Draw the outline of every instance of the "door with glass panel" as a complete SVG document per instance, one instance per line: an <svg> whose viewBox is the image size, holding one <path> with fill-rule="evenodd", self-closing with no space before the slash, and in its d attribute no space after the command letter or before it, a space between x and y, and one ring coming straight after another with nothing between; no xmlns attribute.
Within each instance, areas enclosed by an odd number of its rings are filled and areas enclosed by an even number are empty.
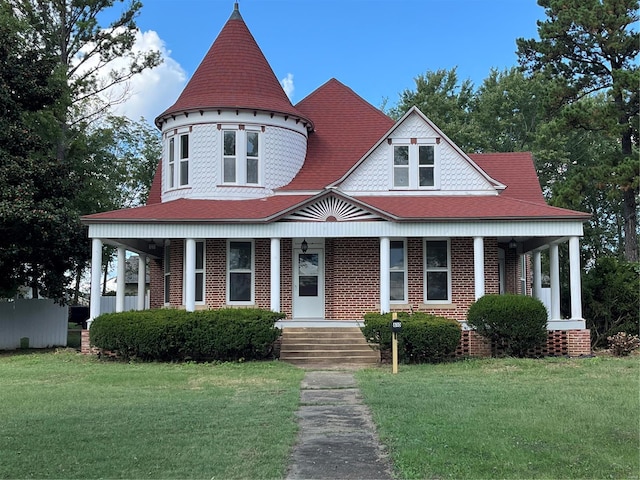
<svg viewBox="0 0 640 480"><path fill-rule="evenodd" d="M296 319L324 319L324 267L323 250L310 248L305 252L299 249L294 250L293 301L293 317Z"/></svg>

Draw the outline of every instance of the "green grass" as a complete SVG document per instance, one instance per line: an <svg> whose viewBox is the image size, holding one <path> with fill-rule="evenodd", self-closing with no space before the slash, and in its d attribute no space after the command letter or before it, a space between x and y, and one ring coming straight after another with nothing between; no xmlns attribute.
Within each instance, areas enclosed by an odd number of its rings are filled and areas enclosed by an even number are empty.
<svg viewBox="0 0 640 480"><path fill-rule="evenodd" d="M372 410L381 439L389 448L399 478L511 479L532 478L563 479L638 478L640 470L639 453L640 439L639 356L623 359L613 358L522 360L513 359L473 360L450 364L401 366L397 375L390 374L391 368L364 370L356 374L365 400Z"/></svg>
<svg viewBox="0 0 640 480"><path fill-rule="evenodd" d="M299 387L304 371L279 362L261 362L241 364L131 364L99 361L65 350L55 353L36 353L0 356L0 478L283 478L297 429L295 414L299 401Z"/></svg>

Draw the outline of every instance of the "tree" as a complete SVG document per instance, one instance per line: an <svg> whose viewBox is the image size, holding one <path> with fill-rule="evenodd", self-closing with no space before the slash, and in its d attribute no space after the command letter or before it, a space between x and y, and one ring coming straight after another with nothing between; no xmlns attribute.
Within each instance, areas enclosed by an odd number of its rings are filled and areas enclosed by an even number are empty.
<svg viewBox="0 0 640 480"><path fill-rule="evenodd" d="M609 184L605 177L614 179L616 188L621 191L621 206L624 225L624 257L630 261L638 261L637 226L637 197L640 184L640 174L637 160L638 134L639 104L637 87L640 82L640 71L636 62L640 46L640 34L637 29L639 4L637 0L537 0L544 9L548 20L537 22L540 40L519 38L517 42L521 65L530 72L540 72L551 77L559 77L565 81L564 88L556 89L554 102L568 124L574 128L604 133L618 144L617 153L606 158L607 164L604 170L603 184ZM600 92L606 95L607 102L592 102L593 95Z"/></svg>
<svg viewBox="0 0 640 480"><path fill-rule="evenodd" d="M31 41L56 57L69 87L70 103L72 110L64 112L65 116L62 121L71 125L101 116L113 105L126 100L126 91L114 98L110 96L114 86L125 83L136 74L160 64L162 60L159 51L135 52L133 48L138 30L135 20L142 7L140 0L134 0L108 25L102 26L99 20L117 3L123 4L125 0L6 0L31 27L27 33Z"/></svg>
<svg viewBox="0 0 640 480"><path fill-rule="evenodd" d="M49 156L50 146L38 133L34 126L42 111L54 105L64 93L64 83L56 73L56 61L44 50L25 41L21 34L25 26L16 19L7 4L0 4L0 215L0 296L13 296L22 285L31 285L35 295L41 293L54 298L62 298L64 290L64 272L73 267L77 253L76 246L84 240L77 216L69 199L73 197L74 186L70 181L67 169Z"/></svg>
<svg viewBox="0 0 640 480"><path fill-rule="evenodd" d="M416 106L448 136L459 146L465 150L469 145L477 143L477 133L468 121L468 113L471 107L474 94L473 85L468 79L460 83L458 79L456 69L447 70L428 71L414 79L416 86L415 91L407 89L401 93L399 103L387 112L392 118L397 120L412 107Z"/></svg>

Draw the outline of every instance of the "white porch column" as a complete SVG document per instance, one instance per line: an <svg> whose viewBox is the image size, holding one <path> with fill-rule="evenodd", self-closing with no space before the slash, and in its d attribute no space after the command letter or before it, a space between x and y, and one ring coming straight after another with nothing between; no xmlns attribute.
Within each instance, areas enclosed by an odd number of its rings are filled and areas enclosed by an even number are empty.
<svg viewBox="0 0 640 480"><path fill-rule="evenodd" d="M137 291L138 295L137 304L137 310L144 310L145 306L146 282L146 255L139 254L138 265L138 282Z"/></svg>
<svg viewBox="0 0 640 480"><path fill-rule="evenodd" d="M126 255L126 251L124 247L117 247L117 266L116 289L116 312L123 312L124 310L125 284L126 285L125 273Z"/></svg>
<svg viewBox="0 0 640 480"><path fill-rule="evenodd" d="M271 238L270 251L270 307L272 312L280 312L281 308L280 297L281 295L280 286L281 266L280 262L281 248L281 243L280 238Z"/></svg>
<svg viewBox="0 0 640 480"><path fill-rule="evenodd" d="M484 244L483 237L474 237L474 271L475 293L475 301L485 295L485 276L484 253Z"/></svg>
<svg viewBox="0 0 640 480"><path fill-rule="evenodd" d="M100 315L101 299L101 287L102 265L102 248L103 244L101 239L95 238L92 241L91 279L90 304L90 315L87 324L87 328L90 328L91 322Z"/></svg>
<svg viewBox="0 0 640 480"><path fill-rule="evenodd" d="M542 289L541 266L541 253L538 249L533 252L533 294L534 298L540 299L542 294Z"/></svg>
<svg viewBox="0 0 640 480"><path fill-rule="evenodd" d="M549 249L550 269L551 303L551 310L550 314L551 320L560 320L560 288L559 265L559 261L558 244L551 244Z"/></svg>
<svg viewBox="0 0 640 480"><path fill-rule="evenodd" d="M380 309L382 314L390 312L390 276L389 272L390 264L390 237L380 237Z"/></svg>
<svg viewBox="0 0 640 480"><path fill-rule="evenodd" d="M196 252L196 246L195 239L189 238L185 240L185 294L184 303L186 311L192 312L195 311L195 274Z"/></svg>
<svg viewBox="0 0 640 480"><path fill-rule="evenodd" d="M582 320L581 287L581 276L579 242L579 237L570 237L569 242L570 277L571 312L571 318L577 320Z"/></svg>

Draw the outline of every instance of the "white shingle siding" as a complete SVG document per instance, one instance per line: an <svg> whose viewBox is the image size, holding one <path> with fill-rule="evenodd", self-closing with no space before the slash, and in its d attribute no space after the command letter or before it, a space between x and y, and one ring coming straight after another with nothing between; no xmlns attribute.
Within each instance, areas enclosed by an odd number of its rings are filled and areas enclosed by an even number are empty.
<svg viewBox="0 0 640 480"><path fill-rule="evenodd" d="M442 138L437 147L437 162L439 162L440 188L436 190L420 189L425 195L432 191L441 194L445 192L473 192L495 194L495 189L458 151ZM391 190L392 182L392 147L384 140L348 177L340 186L341 190L354 194L369 192L387 192ZM412 138L423 139L434 139L442 136L420 117L414 114L406 118L392 133L389 138L407 140Z"/></svg>

